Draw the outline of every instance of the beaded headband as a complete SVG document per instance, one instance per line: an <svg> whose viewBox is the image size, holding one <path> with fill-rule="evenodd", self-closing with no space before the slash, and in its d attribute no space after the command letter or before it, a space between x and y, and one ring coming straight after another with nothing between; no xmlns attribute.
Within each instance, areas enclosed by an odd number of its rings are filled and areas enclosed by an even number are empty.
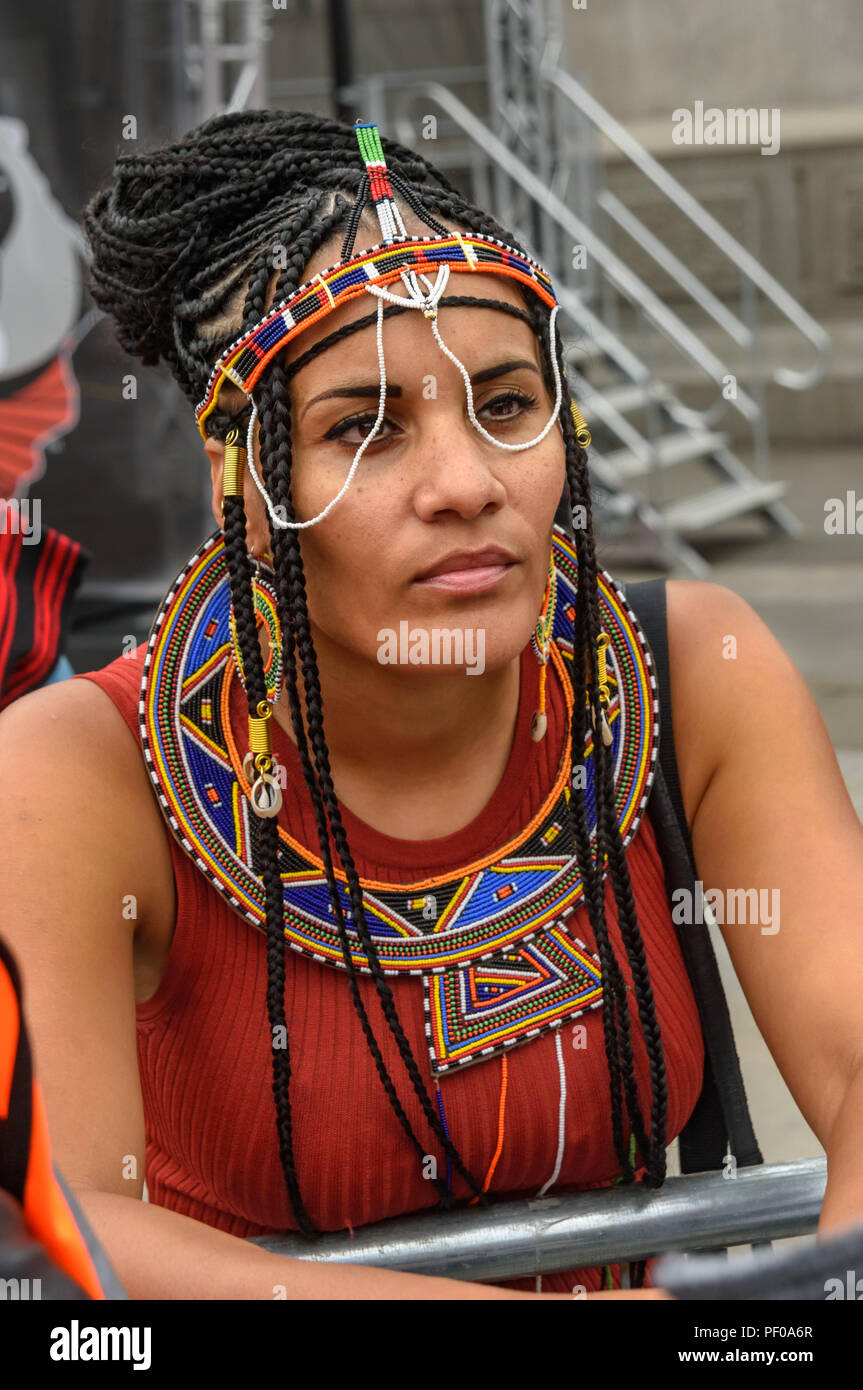
<svg viewBox="0 0 863 1390"><path fill-rule="evenodd" d="M385 286L408 271L433 272L445 264L452 270L500 273L531 286L547 306L554 307L558 303L549 277L536 262L500 241L478 234L453 233L445 237L397 237L362 251L348 261L340 261L304 283L245 334L227 347L212 370L205 395L195 410L200 433L206 439L205 421L217 405L218 396L227 378L248 396L271 359L300 333L343 304L365 292L369 285Z"/></svg>
<svg viewBox="0 0 863 1390"><path fill-rule="evenodd" d="M246 450L249 469L275 526L300 530L320 522L348 490L363 453L376 435L383 420L386 395L386 370L382 341L383 301L423 310L439 347L460 371L466 387L469 419L487 441L504 450L521 451L540 443L557 419L563 392L554 344L554 325L559 305L549 276L533 258L493 237L449 231L422 209L414 192L397 176L388 173L376 123L356 121L354 128L365 167L351 222L350 240L368 196L372 199L384 240L316 274L223 351L209 378L205 395L196 408L197 426L206 441L206 420L215 408L226 379L239 388L252 402ZM253 447L257 410L252 393L268 363L294 338L342 304L366 292L378 298L377 343L381 387L377 420L359 447L340 492L317 516L305 522L289 522L274 508L254 465ZM556 403L544 428L533 440L518 444L504 443L487 432L476 417L469 374L442 339L437 321L437 306L452 271L502 274L530 287L551 310L548 326L550 359L555 379ZM435 236L408 237L394 197L394 184L419 216L439 234ZM408 295L395 295L385 287L400 278ZM433 286L427 275L437 272Z"/></svg>

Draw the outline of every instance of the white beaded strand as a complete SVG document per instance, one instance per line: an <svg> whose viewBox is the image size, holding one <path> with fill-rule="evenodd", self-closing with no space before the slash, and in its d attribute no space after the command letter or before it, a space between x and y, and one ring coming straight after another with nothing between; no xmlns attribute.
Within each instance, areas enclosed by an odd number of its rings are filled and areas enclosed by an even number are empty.
<svg viewBox="0 0 863 1390"><path fill-rule="evenodd" d="M465 367L441 338L436 315L429 314L433 334L438 345L459 370L465 383L469 418L476 429L487 441L504 450L515 452L533 447L544 439L558 417L562 398L562 386L556 353L554 349L554 327L559 305L555 304L549 317L549 352L555 384L555 403L549 418L541 432L531 440L520 444L504 443L488 432L478 420L475 413L472 388L469 375ZM429 309L435 308L449 277L449 265L441 265L433 291L426 275L420 272L419 277L427 286L427 294L423 296L416 283L416 271L402 272L402 279L409 289L410 301L383 288L370 285L365 286L367 291L390 302L420 308L427 313ZM405 277L408 273L412 278L412 284L408 285ZM441 284L441 271L446 273Z"/></svg>
<svg viewBox="0 0 863 1390"><path fill-rule="evenodd" d="M246 457L253 479L264 501L273 525L281 529L307 529L323 520L347 492L365 450L375 437L383 420L386 397L386 368L382 337L384 300L405 307L421 309L431 321L432 332L439 347L458 369L465 383L469 419L474 427L486 440L500 449L517 452L533 447L545 438L558 416L562 398L562 385L554 343L554 327L559 305L555 304L549 317L549 352L555 383L555 403L550 416L544 427L534 439L520 444L505 443L486 431L475 414L472 386L466 368L441 338L437 322L437 305L449 280L450 266L442 263L438 268L434 286L423 272L418 273L426 288L425 293L420 289L416 270L403 270L400 277L407 290L407 296L395 294L382 286L366 285L365 290L377 297L376 345L379 365L380 390L378 412L373 428L360 444L344 482L338 493L316 517L303 522L289 522L276 511L254 464L254 430L258 417L257 407L252 397L252 413L248 427ZM394 204L395 217L402 221Z"/></svg>
<svg viewBox="0 0 863 1390"><path fill-rule="evenodd" d="M257 418L257 408L254 402L247 440L247 461L255 483L264 500L273 525L281 529L305 529L322 521L346 493L352 481L364 452L377 433L383 420L386 400L386 368L382 338L383 314L383 304L379 301L376 326L376 342L379 365L380 381L379 403L377 417L370 433L364 438L355 455L349 471L339 492L315 518L301 522L290 522L277 513L254 465L253 442L253 431Z"/></svg>
<svg viewBox="0 0 863 1390"><path fill-rule="evenodd" d="M561 1037L561 1030L559 1026L555 1032L555 1046L559 1073L558 1144L555 1164L551 1175L536 1194L537 1199L543 1197L558 1179L562 1164L565 1142L565 1111L567 1090L565 1069Z"/></svg>
<svg viewBox="0 0 863 1390"><path fill-rule="evenodd" d="M558 417L562 398L562 387L556 354L554 350L554 322L560 306L556 304L552 310L549 319L549 333L550 355L555 383L555 402L548 420L540 433L531 440L520 444L506 443L497 439L482 426L475 415L471 382L465 367L443 341L438 328L436 316L432 321L432 330L439 347L461 372L466 388L469 418L476 429L486 440L501 449L513 452L522 451L533 447L544 439Z"/></svg>

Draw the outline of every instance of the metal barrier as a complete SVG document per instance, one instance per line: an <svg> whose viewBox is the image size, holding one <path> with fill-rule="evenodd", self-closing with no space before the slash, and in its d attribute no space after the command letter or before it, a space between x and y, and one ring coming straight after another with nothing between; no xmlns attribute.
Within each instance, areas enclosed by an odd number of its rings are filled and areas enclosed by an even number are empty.
<svg viewBox="0 0 863 1390"><path fill-rule="evenodd" d="M815 1231L827 1183L825 1158L737 1169L733 1178L714 1173L670 1178L659 1191L630 1186L397 1218L358 1229L353 1236L327 1233L311 1244L296 1235L267 1235L253 1240L271 1252L309 1260L380 1266L401 1271L476 1281L493 1281L634 1260L671 1252L690 1252L803 1235Z"/></svg>

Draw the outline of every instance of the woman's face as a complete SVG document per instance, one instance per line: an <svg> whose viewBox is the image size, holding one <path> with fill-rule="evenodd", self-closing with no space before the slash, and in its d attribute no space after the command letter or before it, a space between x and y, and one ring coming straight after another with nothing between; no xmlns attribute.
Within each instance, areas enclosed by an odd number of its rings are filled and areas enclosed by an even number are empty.
<svg viewBox="0 0 863 1390"><path fill-rule="evenodd" d="M464 378L435 342L430 321L416 309L384 319L382 335L387 377L386 411L377 435L365 450L346 494L322 521L299 533L315 642L371 662L405 661L408 648L386 634L400 635L420 655L434 652L434 629L462 632L449 643L449 665L428 661L399 668L420 675L453 674L460 649L465 658L461 668L494 669L512 661L528 642L543 601L554 516L565 483L564 444L557 420L541 443L519 453L500 449L480 435L469 419ZM379 401L379 371L374 324L327 348L291 377L293 498L296 520L314 517L339 493L358 447L374 425ZM527 323L497 309L457 306L439 308L437 324L442 338L472 377L475 415L490 434L506 444L531 440L544 428L554 403L542 380L539 344ZM365 295L334 311L287 346L286 362L293 362L324 336L378 308L375 296ZM502 276L451 274L446 293L504 300L524 309L518 290ZM249 532L259 554L270 545L263 501L254 486L246 486ZM303 280L339 259L340 241L332 241L311 259Z"/></svg>

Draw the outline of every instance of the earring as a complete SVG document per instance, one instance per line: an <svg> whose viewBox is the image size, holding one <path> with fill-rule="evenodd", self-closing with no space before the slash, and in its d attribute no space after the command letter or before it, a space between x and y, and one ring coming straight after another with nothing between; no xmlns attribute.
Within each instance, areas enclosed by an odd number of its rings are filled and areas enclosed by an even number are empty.
<svg viewBox="0 0 863 1390"><path fill-rule="evenodd" d="M261 561L253 560L252 584L256 631L262 625L266 627L269 649L269 653L264 671L267 699L271 705L276 702L281 691L282 679L282 638L278 612L278 600L272 580L272 574ZM238 673L245 689L245 678L241 653L237 638L234 614L232 609L230 619L231 640Z"/></svg>
<svg viewBox="0 0 863 1390"><path fill-rule="evenodd" d="M548 577L541 611L531 639L533 647L540 665L539 678L539 701L538 708L533 715L530 727L530 735L533 741L539 742L544 738L547 728L546 701L546 685L547 669L551 646L556 600L556 572L552 553L550 557Z"/></svg>

